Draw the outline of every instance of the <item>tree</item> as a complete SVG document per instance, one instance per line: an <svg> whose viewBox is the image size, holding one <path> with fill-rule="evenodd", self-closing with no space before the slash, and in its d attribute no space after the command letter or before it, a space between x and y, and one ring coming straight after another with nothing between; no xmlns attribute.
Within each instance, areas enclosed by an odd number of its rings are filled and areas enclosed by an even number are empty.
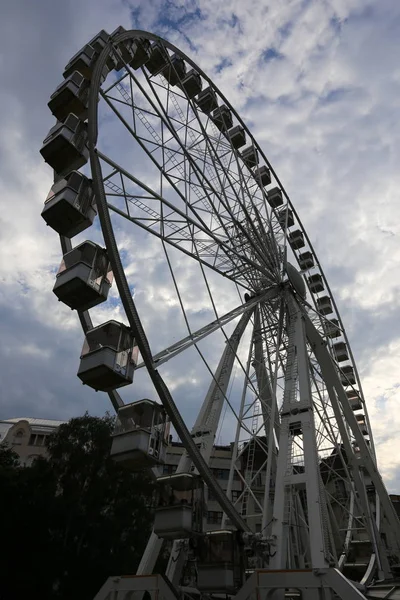
<svg viewBox="0 0 400 600"><path fill-rule="evenodd" d="M9 586L5 600L26 597L27 593L43 598L87 600L93 597L109 575L134 573L146 543L152 521L152 503L154 487L149 478L142 474L134 475L113 461L109 455L113 418L107 415L102 419L85 415L61 426L48 440L48 460L38 459L28 468L9 466L14 475L8 483L4 501L9 503L14 525L7 529L8 536L12 536L10 552L5 564L0 564L1 581L13 571L15 586ZM0 484L4 482L0 456Z"/></svg>
<svg viewBox="0 0 400 600"><path fill-rule="evenodd" d="M54 508L54 501L56 490L56 483L49 467L44 460L37 461L34 468L20 467L14 456L1 452L0 484L1 488L0 501L2 548L2 559L0 563L0 600L20 600L35 591L39 597L50 598L51 588L51 566L47 563L52 551L50 529Z"/></svg>
<svg viewBox="0 0 400 600"><path fill-rule="evenodd" d="M0 471L5 474L6 472L11 473L13 472L13 469L17 467L19 462L17 453L10 448L4 444L0 444Z"/></svg>

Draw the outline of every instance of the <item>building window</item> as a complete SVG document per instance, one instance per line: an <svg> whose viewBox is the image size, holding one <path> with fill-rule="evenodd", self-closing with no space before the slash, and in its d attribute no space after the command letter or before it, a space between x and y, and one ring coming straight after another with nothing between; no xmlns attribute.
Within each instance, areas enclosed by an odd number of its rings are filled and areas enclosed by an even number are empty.
<svg viewBox="0 0 400 600"><path fill-rule="evenodd" d="M21 445L22 443L22 439L24 435L24 431L22 430L18 430L14 436L14 439L13 444L16 445Z"/></svg>
<svg viewBox="0 0 400 600"><path fill-rule="evenodd" d="M252 483L251 485L255 487L261 487L262 485L261 473L256 474L258 473L253 472L252 474L253 480L252 478Z"/></svg>
<svg viewBox="0 0 400 600"><path fill-rule="evenodd" d="M229 477L230 469L222 469L212 468L212 471L214 475L217 479L222 480L228 481ZM233 474L233 480L236 480L234 481L240 480L240 477L238 472L234 469Z"/></svg>
<svg viewBox="0 0 400 600"><path fill-rule="evenodd" d="M232 501L234 502L238 500L242 492L241 490L232 490L231 495L232 493Z"/></svg>
<svg viewBox="0 0 400 600"><path fill-rule="evenodd" d="M213 469L215 475L217 479L222 480L228 480L229 478L229 469Z"/></svg>
<svg viewBox="0 0 400 600"><path fill-rule="evenodd" d="M213 491L209 488L208 489L208 501L217 501L217 499Z"/></svg>
<svg viewBox="0 0 400 600"><path fill-rule="evenodd" d="M177 468L177 465L168 464L164 464L166 465L163 465L163 474L165 475L169 475L174 474Z"/></svg>
<svg viewBox="0 0 400 600"><path fill-rule="evenodd" d="M29 439L29 446L45 446L47 437L49 436L45 435L36 435L36 433L32 433L32 434Z"/></svg>
<svg viewBox="0 0 400 600"><path fill-rule="evenodd" d="M222 520L222 517L223 513L219 511L208 511L207 520L208 523L217 525L221 524Z"/></svg>
<svg viewBox="0 0 400 600"><path fill-rule="evenodd" d="M43 434L31 434L30 438L29 439L29 445L34 446L45 446L48 435Z"/></svg>

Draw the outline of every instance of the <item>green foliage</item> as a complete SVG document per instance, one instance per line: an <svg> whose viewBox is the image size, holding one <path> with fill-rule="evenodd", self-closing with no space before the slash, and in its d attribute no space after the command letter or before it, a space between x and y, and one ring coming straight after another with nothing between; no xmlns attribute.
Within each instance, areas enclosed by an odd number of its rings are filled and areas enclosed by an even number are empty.
<svg viewBox="0 0 400 600"><path fill-rule="evenodd" d="M18 466L18 455L10 448L6 445L0 445L0 471L5 473L9 469L12 473L12 469Z"/></svg>
<svg viewBox="0 0 400 600"><path fill-rule="evenodd" d="M38 459L29 468L17 467L8 453L0 452L0 510L7 518L2 534L3 549L7 549L5 560L0 561L0 580L6 584L0 592L2 600L12 600L32 596L53 599L88 600L94 596L109 575L134 573L140 559L149 534L152 520L153 483L144 475L133 475L111 460L109 454L113 418L108 415L101 419L86 414L63 425L50 438L48 444L49 460Z"/></svg>

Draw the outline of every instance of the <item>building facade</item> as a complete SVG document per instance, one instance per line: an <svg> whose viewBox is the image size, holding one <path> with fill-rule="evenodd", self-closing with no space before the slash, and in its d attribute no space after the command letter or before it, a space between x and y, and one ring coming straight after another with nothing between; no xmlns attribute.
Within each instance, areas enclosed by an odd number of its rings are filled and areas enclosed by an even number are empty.
<svg viewBox="0 0 400 600"><path fill-rule="evenodd" d="M63 421L53 420L47 420L28 417L22 418L14 418L6 420L0 420L0 443L5 444L13 449L19 457L21 465L26 466L30 466L35 458L39 456L46 456L46 439L52 433L63 423Z"/></svg>
<svg viewBox="0 0 400 600"><path fill-rule="evenodd" d="M260 507L263 503L265 484L265 471L260 462L264 458L255 450L251 453L245 447L234 471L230 493L231 499L239 513L246 514L246 519L252 530L257 532L261 531L262 511ZM58 428L65 421L47 420L27 417L10 419L0 421L0 443L6 444L14 450L19 456L21 465L30 466L35 458L39 456L46 457L46 438ZM210 466L214 476L222 489L227 491L232 461L233 444L228 445L216 445L213 449L211 457ZM183 444L171 440L167 448L166 460L164 465L160 467L160 474L173 474L176 470L184 450ZM223 519L223 513L212 492L208 490L207 507L207 529L212 530L220 527ZM400 495L389 495L399 516L400 516ZM244 481L251 482L252 495L244 491ZM224 524L229 527L230 523L228 519ZM251 454L251 468L248 467ZM332 488L331 492L333 495L337 492Z"/></svg>
<svg viewBox="0 0 400 600"><path fill-rule="evenodd" d="M14 418L0 421L0 443L6 444L14 450L19 456L21 465L30 466L35 458L39 456L46 457L46 438L58 428L65 421L47 420L28 417ZM228 486L229 476L232 457L232 444L225 446L215 446L212 453L210 466L215 477L222 488L226 490ZM173 474L176 470L180 459L184 451L183 445L179 442L171 441L167 449L166 462L160 469L160 474ZM207 505L208 509L207 520L208 529L218 528L222 522L223 514L218 503L209 491ZM237 503L237 507L240 511L241 502L240 498L243 488L243 483L239 474L235 472L232 483L231 496L232 501Z"/></svg>

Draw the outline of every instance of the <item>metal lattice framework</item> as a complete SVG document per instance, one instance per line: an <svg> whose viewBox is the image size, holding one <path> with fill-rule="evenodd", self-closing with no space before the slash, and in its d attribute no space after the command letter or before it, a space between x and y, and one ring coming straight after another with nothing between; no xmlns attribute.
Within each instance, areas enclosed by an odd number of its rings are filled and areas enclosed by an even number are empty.
<svg viewBox="0 0 400 600"><path fill-rule="evenodd" d="M176 47L150 33L119 30L110 36L105 35L91 62L86 115L90 170L102 232L121 302L141 355L135 371L147 373L185 449L177 472L198 472L223 511L221 527L243 530L256 548L253 566L271 571L305 569L328 571L333 567L342 573L340 582L352 579L368 585L374 578L387 579L394 575L400 558L400 526L378 471L369 419L360 381L342 321L320 263L296 211L268 159L236 111L204 72ZM118 236L136 245L153 242L165 261L173 297L187 332L155 352L134 300ZM211 382L191 432L165 381L166 368L192 353ZM227 490L222 490L210 467L211 454L217 435L228 421L233 447ZM204 319L193 326L181 275L183 269L193 272L209 308ZM190 550L187 544L175 539L166 576L178 588ZM151 573L163 542L153 532L139 569L139 574ZM93 327L88 311L78 312L85 333ZM116 389L108 393L116 410L124 404ZM222 350L218 361L207 348L208 341ZM73 248L70 238L61 237L63 254ZM359 597L356 588L340 593L342 598ZM240 481L240 491L232 501L233 481ZM146 60L135 62L135 55L147 48ZM262 514L260 531L254 531ZM192 81L200 86L193 94Z"/></svg>

